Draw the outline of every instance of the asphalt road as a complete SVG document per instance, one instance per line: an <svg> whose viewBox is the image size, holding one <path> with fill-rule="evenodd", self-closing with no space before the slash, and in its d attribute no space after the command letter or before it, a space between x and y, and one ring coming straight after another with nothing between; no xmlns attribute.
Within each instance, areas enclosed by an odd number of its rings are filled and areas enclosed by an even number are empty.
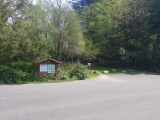
<svg viewBox="0 0 160 120"><path fill-rule="evenodd" d="M103 75L99 77L93 79L78 81L62 83L45 84L21 85L0 85L0 120L160 120L160 75L150 75L140 74L138 75L111 75L107 76Z"/></svg>

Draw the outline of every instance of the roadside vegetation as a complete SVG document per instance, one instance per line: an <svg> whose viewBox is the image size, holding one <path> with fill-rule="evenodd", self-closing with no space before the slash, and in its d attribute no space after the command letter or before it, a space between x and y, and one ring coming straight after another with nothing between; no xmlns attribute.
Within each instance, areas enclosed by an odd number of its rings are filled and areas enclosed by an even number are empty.
<svg viewBox="0 0 160 120"><path fill-rule="evenodd" d="M83 80L89 77L89 71L87 70L87 66L83 65L78 62L79 63L62 63L59 68L58 70L57 77L57 81L55 78L53 74L41 75L39 81L37 78L37 66L38 65L27 62L19 61L18 62L14 62L7 65L0 65L0 74L1 72L0 80L0 84L19 84L32 83L57 82L68 81L79 80Z"/></svg>
<svg viewBox="0 0 160 120"><path fill-rule="evenodd" d="M37 78L37 65L32 63L20 61L17 62L13 62L7 65L0 65L0 71L1 75L0 80L0 84L28 84L47 83L66 82L77 80L83 80L87 78L91 78L99 76L101 74L111 75L118 74L132 74L130 75L139 74L159 74L159 73L151 71L146 71L130 69L110 68L99 66L94 66L94 65L89 68L91 68L90 71L86 65L83 65L78 62L76 63L62 63L59 68L58 71L56 80L53 74L43 75L41 75L39 81Z"/></svg>
<svg viewBox="0 0 160 120"><path fill-rule="evenodd" d="M112 75L117 74L128 74L132 75L137 74L160 74L159 72L157 72L150 70L146 71L148 70L141 70L129 68L114 68L99 66L94 66L94 64L91 68L92 73L95 74L99 75L100 74Z"/></svg>

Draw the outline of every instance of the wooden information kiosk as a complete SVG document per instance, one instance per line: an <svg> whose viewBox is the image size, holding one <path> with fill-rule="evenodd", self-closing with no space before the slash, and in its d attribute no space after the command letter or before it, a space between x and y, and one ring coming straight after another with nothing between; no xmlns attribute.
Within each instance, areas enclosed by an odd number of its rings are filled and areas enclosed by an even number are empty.
<svg viewBox="0 0 160 120"><path fill-rule="evenodd" d="M51 74L53 74L53 78L54 76L57 80L57 72L58 66L61 62L54 59L48 58L44 58L46 59L43 59L39 61L36 62L36 63L38 66L38 73L37 71L38 75L38 81L40 79L40 75Z"/></svg>

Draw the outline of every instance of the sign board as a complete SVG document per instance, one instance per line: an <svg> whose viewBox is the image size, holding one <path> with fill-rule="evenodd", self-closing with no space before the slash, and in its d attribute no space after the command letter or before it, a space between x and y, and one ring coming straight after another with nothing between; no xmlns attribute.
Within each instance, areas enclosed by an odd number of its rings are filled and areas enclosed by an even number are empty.
<svg viewBox="0 0 160 120"><path fill-rule="evenodd" d="M40 64L40 72L53 73L55 73L55 64Z"/></svg>
<svg viewBox="0 0 160 120"><path fill-rule="evenodd" d="M91 66L91 63L88 63L88 66Z"/></svg>
<svg viewBox="0 0 160 120"><path fill-rule="evenodd" d="M47 64L40 64L40 72L47 72Z"/></svg>
<svg viewBox="0 0 160 120"><path fill-rule="evenodd" d="M55 64L48 64L48 73L55 73Z"/></svg>

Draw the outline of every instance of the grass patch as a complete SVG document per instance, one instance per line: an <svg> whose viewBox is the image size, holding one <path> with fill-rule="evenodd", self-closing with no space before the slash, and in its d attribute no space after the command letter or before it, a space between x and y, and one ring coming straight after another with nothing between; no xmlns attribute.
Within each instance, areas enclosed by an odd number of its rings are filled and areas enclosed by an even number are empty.
<svg viewBox="0 0 160 120"><path fill-rule="evenodd" d="M155 72L151 71L144 71L140 70L136 70L131 72L125 73L128 74L134 75L137 74L143 74L150 75L148 74L155 75L159 75L160 73Z"/></svg>
<svg viewBox="0 0 160 120"><path fill-rule="evenodd" d="M99 76L101 74L94 74L93 71L90 71L89 76L89 78L93 78Z"/></svg>
<svg viewBox="0 0 160 120"><path fill-rule="evenodd" d="M56 83L67 82L78 81L76 79L72 78L71 78L67 80L50 80L40 81L42 80L39 81L27 82L24 84L37 84L50 83ZM89 77L89 78L93 78L99 76L99 74L94 74L93 71L90 71L90 74L88 71Z"/></svg>
<svg viewBox="0 0 160 120"><path fill-rule="evenodd" d="M107 68L100 66L92 66L90 67L92 71L97 70L97 71L102 73L104 70L107 70Z"/></svg>
<svg viewBox="0 0 160 120"><path fill-rule="evenodd" d="M95 70L101 73L103 73L104 70L106 70L110 72L106 74L108 75L117 74L132 74L130 75L139 74L149 74L158 75L160 74L152 71L144 71L140 70L126 69L117 68L119 69L111 68L109 68L101 66L91 66L91 71L94 71ZM114 72L112 72L113 69L117 70Z"/></svg>
<svg viewBox="0 0 160 120"><path fill-rule="evenodd" d="M36 84L49 83L57 83L66 82L77 81L72 79L71 79L69 80L53 80L41 81L27 82L24 84Z"/></svg>
<svg viewBox="0 0 160 120"><path fill-rule="evenodd" d="M103 73L104 70L106 70L110 72L106 74L118 74L122 73L122 69L115 69L117 71L113 72L112 73L112 69L113 69L115 68L109 68L101 66L91 66L92 73L94 70L95 70L101 73Z"/></svg>

